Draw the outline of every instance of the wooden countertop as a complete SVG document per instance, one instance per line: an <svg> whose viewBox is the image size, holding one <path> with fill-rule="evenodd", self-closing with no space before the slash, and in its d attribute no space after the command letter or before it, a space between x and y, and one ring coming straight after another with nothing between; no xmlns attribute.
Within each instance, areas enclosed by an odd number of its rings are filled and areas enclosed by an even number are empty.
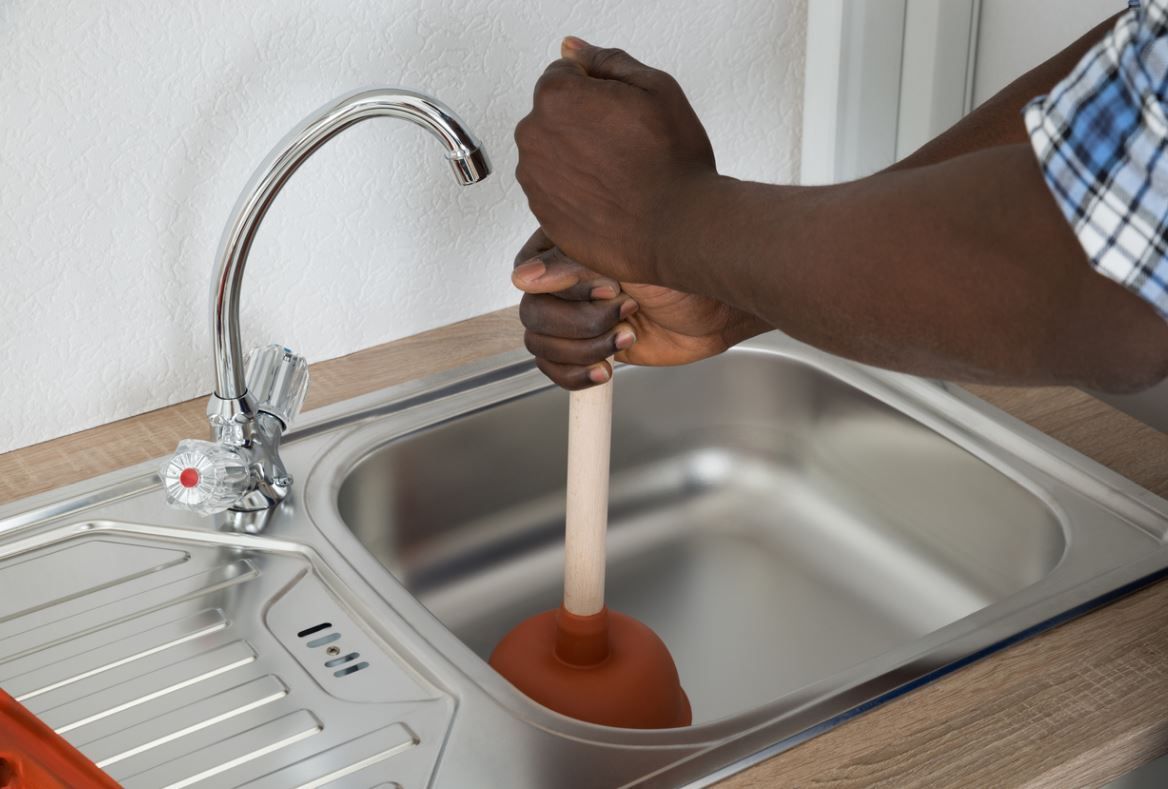
<svg viewBox="0 0 1168 789"><path fill-rule="evenodd" d="M1065 787L1099 785L1168 752L1168 582L1161 582L1090 614L975 663L727 780L726 787L784 786L847 787ZM0 504L168 454L181 438L204 436L204 397L1 455ZM969 387L974 393L1160 495L1168 497L1168 437L1076 390ZM512 308L311 366L312 383L306 408L315 408L522 346L522 332Z"/></svg>

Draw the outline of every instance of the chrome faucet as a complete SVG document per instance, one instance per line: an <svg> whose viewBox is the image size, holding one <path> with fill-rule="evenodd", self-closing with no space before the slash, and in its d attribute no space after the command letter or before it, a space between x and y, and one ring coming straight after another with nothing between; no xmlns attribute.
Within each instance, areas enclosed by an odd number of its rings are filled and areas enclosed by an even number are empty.
<svg viewBox="0 0 1168 789"><path fill-rule="evenodd" d="M170 505L208 515L229 510L235 513L265 513L286 498L292 481L279 456L280 439L301 407L308 385L307 361L287 348L274 345L252 351L244 371L239 328L240 288L250 248L263 217L286 182L315 151L344 129L372 117L402 118L424 127L442 142L456 179L461 186L477 183L490 175L490 165L478 140L448 107L427 96L401 89L387 88L359 92L338 99L310 116L274 148L243 191L221 241L211 303L215 388L206 408L214 441L184 440L159 469ZM239 518L240 527L259 530L267 518Z"/></svg>

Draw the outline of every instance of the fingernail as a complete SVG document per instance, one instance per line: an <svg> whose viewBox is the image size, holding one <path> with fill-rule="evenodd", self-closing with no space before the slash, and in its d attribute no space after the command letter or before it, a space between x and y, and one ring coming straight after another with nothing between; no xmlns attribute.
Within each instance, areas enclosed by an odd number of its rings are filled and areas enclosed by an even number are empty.
<svg viewBox="0 0 1168 789"><path fill-rule="evenodd" d="M614 346L619 350L625 350L632 346L636 341L635 333L630 330L622 330L616 334Z"/></svg>
<svg viewBox="0 0 1168 789"><path fill-rule="evenodd" d="M616 297L617 293L615 289L611 286L600 286L595 288L591 291L590 296L593 299L611 299Z"/></svg>
<svg viewBox="0 0 1168 789"><path fill-rule="evenodd" d="M531 260L520 265L514 269L514 276L518 279L524 282L533 282L539 279L546 271L546 264L540 260Z"/></svg>
<svg viewBox="0 0 1168 789"><path fill-rule="evenodd" d="M600 365L590 369L588 375L589 380L597 384L606 382L609 378L609 373L607 367Z"/></svg>
<svg viewBox="0 0 1168 789"><path fill-rule="evenodd" d="M588 46L587 42L575 36L567 36L562 41L562 48L571 51L577 51L587 46Z"/></svg>
<svg viewBox="0 0 1168 789"><path fill-rule="evenodd" d="M621 318L626 318L632 315L640 307L634 300L629 300L621 306L619 314Z"/></svg>

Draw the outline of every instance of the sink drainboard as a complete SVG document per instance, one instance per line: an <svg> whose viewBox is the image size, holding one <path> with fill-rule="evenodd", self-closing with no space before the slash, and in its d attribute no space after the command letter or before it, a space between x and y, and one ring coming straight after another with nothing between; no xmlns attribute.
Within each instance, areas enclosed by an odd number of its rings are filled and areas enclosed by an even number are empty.
<svg viewBox="0 0 1168 789"><path fill-rule="evenodd" d="M80 749L126 788L211 785L262 787L375 785L390 759L402 786L427 785L452 716L453 701L402 662L386 645L377 643L325 586L306 555L263 549L261 539L243 547L224 535L217 543L201 540L198 533L113 523L84 523L42 536L35 546L0 551L0 587L8 591L0 603L0 685Z"/></svg>

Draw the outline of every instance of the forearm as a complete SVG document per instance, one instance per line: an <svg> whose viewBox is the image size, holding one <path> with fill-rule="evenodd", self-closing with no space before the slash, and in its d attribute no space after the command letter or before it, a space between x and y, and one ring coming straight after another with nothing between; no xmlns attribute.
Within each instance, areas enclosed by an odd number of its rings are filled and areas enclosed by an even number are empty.
<svg viewBox="0 0 1168 789"><path fill-rule="evenodd" d="M1119 13L1097 25L1063 50L1019 77L971 112L949 129L891 167L886 172L916 168L939 163L969 153L989 148L1027 142L1027 136L1021 112L1029 102L1038 96L1047 94L1114 25ZM729 344L733 344L773 328L766 320L747 314L736 324L737 330Z"/></svg>
<svg viewBox="0 0 1168 789"><path fill-rule="evenodd" d="M675 236L668 251L672 264L664 284L721 299L810 344L869 364L954 380L1040 384L1073 383L1109 389L1130 389L1148 385L1163 374L1168 325L1140 298L1094 272L1047 190L1028 145L998 146L933 165L883 173L849 184L816 188L782 187L717 178L705 182L679 205L677 226L692 229Z"/></svg>
<svg viewBox="0 0 1168 789"><path fill-rule="evenodd" d="M1099 41L1115 24L1118 14L1100 23L1063 50L1019 77L967 115L952 127L888 169L892 171L921 167L942 162L964 154L998 146L1026 143L1027 136L1022 116L1023 109L1034 98L1047 93L1070 72L1087 51ZM730 345L774 328L764 320L746 313L736 324L737 331L730 339Z"/></svg>
<svg viewBox="0 0 1168 789"><path fill-rule="evenodd" d="M949 129L889 169L905 169L934 164L957 156L986 148L1025 142L1027 137L1022 117L1023 108L1034 98L1049 93L1055 84L1069 74L1084 55L1095 44L1113 27L1119 15L1115 15L1096 26L1063 50L1038 66L1022 75L975 109Z"/></svg>

